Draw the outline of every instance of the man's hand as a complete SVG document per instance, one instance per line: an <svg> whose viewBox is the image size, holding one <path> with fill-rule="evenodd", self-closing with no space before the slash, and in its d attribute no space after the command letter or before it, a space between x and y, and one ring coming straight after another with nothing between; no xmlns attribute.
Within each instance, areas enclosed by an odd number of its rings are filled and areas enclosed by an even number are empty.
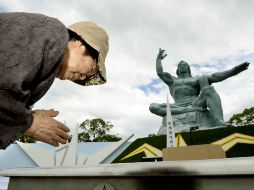
<svg viewBox="0 0 254 190"><path fill-rule="evenodd" d="M157 56L157 60L163 60L167 55L166 53L165 55L165 50L163 50L160 48L159 47L159 52Z"/></svg>
<svg viewBox="0 0 254 190"><path fill-rule="evenodd" d="M246 62L243 63L235 67L234 69L236 73L237 74L245 70L247 70L250 63Z"/></svg>
<svg viewBox="0 0 254 190"><path fill-rule="evenodd" d="M70 129L60 122L52 118L52 117L56 117L58 115L58 111L54 111L53 109L50 110L37 110L32 113L34 118L31 127L26 131L25 135L29 136L35 139L36 140L44 142L50 144L54 146L59 146L59 143L64 144L71 138L68 134L69 130Z"/></svg>

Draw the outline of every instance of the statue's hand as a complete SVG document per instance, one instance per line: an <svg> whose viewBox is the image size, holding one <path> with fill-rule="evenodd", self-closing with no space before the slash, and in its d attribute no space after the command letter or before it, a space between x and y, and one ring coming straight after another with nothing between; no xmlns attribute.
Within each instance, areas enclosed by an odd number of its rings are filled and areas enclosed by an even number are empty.
<svg viewBox="0 0 254 190"><path fill-rule="evenodd" d="M159 47L159 52L157 56L157 60L161 60L165 58L167 55L166 53L165 55L165 50L163 50L160 48Z"/></svg>
<svg viewBox="0 0 254 190"><path fill-rule="evenodd" d="M247 70L250 63L246 62L243 63L235 67L235 70L237 74L245 70Z"/></svg>

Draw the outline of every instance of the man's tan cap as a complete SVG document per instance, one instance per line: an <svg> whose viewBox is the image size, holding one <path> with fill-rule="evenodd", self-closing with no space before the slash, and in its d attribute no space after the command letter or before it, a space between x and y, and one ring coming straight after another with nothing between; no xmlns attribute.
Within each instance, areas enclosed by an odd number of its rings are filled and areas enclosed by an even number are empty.
<svg viewBox="0 0 254 190"><path fill-rule="evenodd" d="M86 85L84 86L102 84L106 82L106 74L105 59L108 52L109 47L108 42L108 36L105 30L98 26L93 22L87 21L83 21L81 22L75 23L69 26L68 29L74 32L80 36L84 41L97 51L99 55L98 60L98 66L99 72L95 75L84 80L81 80L73 81L81 85Z"/></svg>

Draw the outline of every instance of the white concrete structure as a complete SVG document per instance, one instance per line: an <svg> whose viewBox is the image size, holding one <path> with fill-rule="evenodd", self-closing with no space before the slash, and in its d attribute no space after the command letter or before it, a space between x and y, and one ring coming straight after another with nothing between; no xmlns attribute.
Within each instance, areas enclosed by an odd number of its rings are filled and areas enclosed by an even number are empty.
<svg viewBox="0 0 254 190"><path fill-rule="evenodd" d="M129 136L117 142L116 142L109 147L108 147L105 149L101 151L100 151L93 155L87 160L86 165L94 165L104 163L102 162L110 156L108 155L110 155L115 151L121 146L125 143L131 138L135 135L133 134Z"/></svg>
<svg viewBox="0 0 254 190"><path fill-rule="evenodd" d="M51 152L45 149L33 146L35 145L33 144L25 143L17 142L17 143L22 150L40 167L66 166L86 165L94 165L102 163L105 159L106 159L114 152L125 143L132 137L135 135L133 134L117 142L115 142L110 146L109 146L105 149L98 151L93 155L88 158L83 154L78 153L78 127L76 127L71 142L65 145L61 145L60 147L55 149L55 152Z"/></svg>
<svg viewBox="0 0 254 190"><path fill-rule="evenodd" d="M94 142L78 143L77 139L78 135L76 130L72 138L71 142L65 145L59 145L61 146L55 149L53 146L43 143L23 143L17 142L11 145L5 150L0 150L0 169L13 168L27 167L31 168L38 167L62 167L81 166L86 164L90 165L103 164L110 163L129 146L132 142L127 142L134 134L124 138L118 142ZM9 182L9 177L0 177L0 190L6 190Z"/></svg>

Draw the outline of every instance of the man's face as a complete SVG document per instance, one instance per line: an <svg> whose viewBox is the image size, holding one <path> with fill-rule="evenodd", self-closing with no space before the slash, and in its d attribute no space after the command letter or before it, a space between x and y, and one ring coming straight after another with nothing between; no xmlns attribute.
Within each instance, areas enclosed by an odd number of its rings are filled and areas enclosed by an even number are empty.
<svg viewBox="0 0 254 190"><path fill-rule="evenodd" d="M97 64L96 59L94 59L88 52L87 54L86 47L79 41L69 41L67 50L62 60L61 59L61 63L57 77L62 80L66 80L65 79L73 81L78 80L83 80L90 76L97 73Z"/></svg>
<svg viewBox="0 0 254 190"><path fill-rule="evenodd" d="M178 70L179 74L186 73L188 72L188 64L186 62L182 61L178 64Z"/></svg>

